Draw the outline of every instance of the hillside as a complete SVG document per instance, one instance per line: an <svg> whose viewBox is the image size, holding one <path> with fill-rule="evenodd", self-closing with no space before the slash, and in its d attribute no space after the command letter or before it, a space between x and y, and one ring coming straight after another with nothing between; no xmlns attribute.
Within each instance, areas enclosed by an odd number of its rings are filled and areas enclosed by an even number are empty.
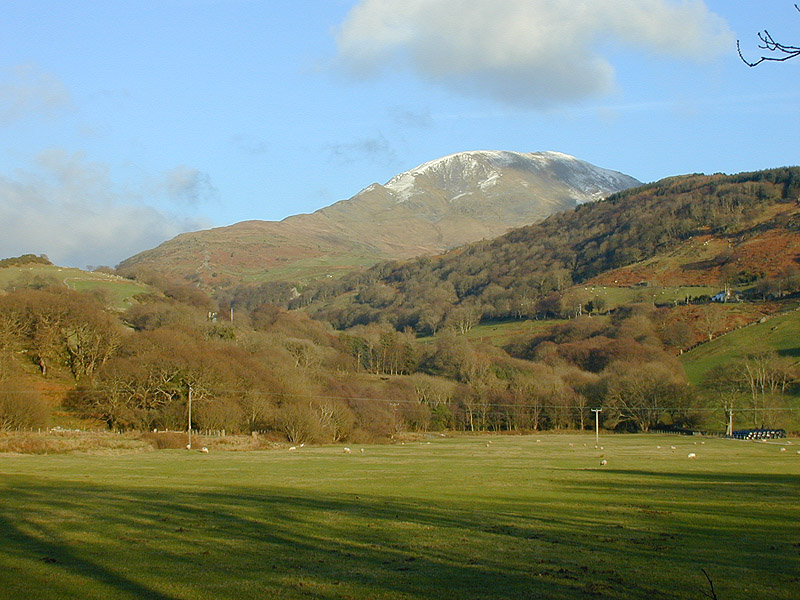
<svg viewBox="0 0 800 600"><path fill-rule="evenodd" d="M40 288L52 286L62 286L66 289L90 292L101 298L111 308L118 310L126 309L135 303L134 297L139 294L154 292L150 286L107 273L79 269L39 263L28 263L9 266L0 266L0 292L31 287Z"/></svg>
<svg viewBox="0 0 800 600"><path fill-rule="evenodd" d="M733 176L697 175L673 178L586 204L489 241L477 242L439 256L381 263L362 272L293 291L292 310L276 305L278 286L254 286L252 295L212 299L196 286L152 279L161 292L142 295L124 312L111 310L98 294L85 294L34 279L0 296L0 425L13 428L79 420L118 429L180 429L186 425L191 397L194 427L232 432L259 432L289 443L387 439L400 432L583 429L591 428L591 407L603 406L603 427L619 431L647 431L657 427L724 428L726 407L735 406L738 422L797 430L799 423L796 319L786 315L800 290L797 239L800 234L800 168L785 168ZM735 292L727 304L709 300L721 288ZM672 278L687 282L670 286L658 282ZM616 285L597 283L614 276ZM648 278L622 286L642 274Z"/></svg>
<svg viewBox="0 0 800 600"><path fill-rule="evenodd" d="M219 289L243 281L290 281L298 283L385 260L435 254L471 241L496 237L511 229L536 222L552 214L639 184L634 178L595 166L564 154L552 152L523 153L486 151L461 153L431 161L394 177L384 185L372 184L351 198L309 214L291 216L279 222L253 220L210 230L184 234L122 262L119 267L123 272L144 268L185 278Z"/></svg>
<svg viewBox="0 0 800 600"><path fill-rule="evenodd" d="M316 315L341 327L388 319L399 328L410 326L424 332L453 319L513 318L567 314L592 301L590 285L693 285L759 289L764 295L777 293L795 276L800 252L800 168L788 168L736 175L695 175L678 177L615 194L604 201L580 206L573 210L551 216L542 223L520 228L493 240L474 243L437 257L402 263L380 263L364 274L307 288L296 305L308 304Z"/></svg>

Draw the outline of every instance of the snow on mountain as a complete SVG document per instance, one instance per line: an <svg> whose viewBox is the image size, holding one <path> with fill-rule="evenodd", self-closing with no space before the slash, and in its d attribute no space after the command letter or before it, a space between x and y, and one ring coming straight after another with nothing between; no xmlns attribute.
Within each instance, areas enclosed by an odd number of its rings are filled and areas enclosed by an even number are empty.
<svg viewBox="0 0 800 600"><path fill-rule="evenodd" d="M542 181L558 181L569 189L576 203L598 200L612 193L641 183L635 179L618 172L598 167L569 155L557 152L522 153L505 151L474 151L454 154L422 164L391 179L383 187L394 194L398 202L404 202L416 196L429 192L432 188L442 191L452 201L479 190L490 195L494 187L500 193L508 193L521 188L539 187ZM500 185L507 182L509 186Z"/></svg>

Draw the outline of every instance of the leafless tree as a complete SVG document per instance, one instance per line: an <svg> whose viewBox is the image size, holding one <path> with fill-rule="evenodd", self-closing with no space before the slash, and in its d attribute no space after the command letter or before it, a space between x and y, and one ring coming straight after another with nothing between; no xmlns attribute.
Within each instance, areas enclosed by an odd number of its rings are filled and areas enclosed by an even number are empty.
<svg viewBox="0 0 800 600"><path fill-rule="evenodd" d="M761 42L757 47L771 53L770 55L762 56L756 60L752 61L747 60L742 53L739 41L737 39L737 50L742 61L750 67L754 67L765 61L782 62L798 56L800 56L800 46L793 46L784 44L776 41L766 29L758 33L758 37ZM794 4L795 8L800 12L800 6Z"/></svg>

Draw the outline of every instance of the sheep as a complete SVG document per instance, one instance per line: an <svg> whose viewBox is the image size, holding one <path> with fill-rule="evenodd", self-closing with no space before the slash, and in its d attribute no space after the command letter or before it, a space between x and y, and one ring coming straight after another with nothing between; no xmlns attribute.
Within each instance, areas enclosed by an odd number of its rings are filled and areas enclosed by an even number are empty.
<svg viewBox="0 0 800 600"><path fill-rule="evenodd" d="M788 450L784 447L781 447L780 450L781 452L785 452Z"/></svg>
<svg viewBox="0 0 800 600"><path fill-rule="evenodd" d="M660 445L659 445L657 445L657 449L659 449L660 451L661 447Z"/></svg>
<svg viewBox="0 0 800 600"><path fill-rule="evenodd" d="M345 447L343 450L343 451L345 454L349 454L351 453L351 449L349 447Z"/></svg>
<svg viewBox="0 0 800 600"><path fill-rule="evenodd" d="M689 459L694 459L696 458L696 454L693 452L692 452L687 455L688 460Z"/></svg>
<svg viewBox="0 0 800 600"><path fill-rule="evenodd" d="M364 453L365 451L364 447L363 449L362 447L360 450L361 453Z"/></svg>
<svg viewBox="0 0 800 600"><path fill-rule="evenodd" d="M607 465L607 461L606 459L602 459L600 462L600 465L603 466Z"/></svg>
<svg viewBox="0 0 800 600"><path fill-rule="evenodd" d="M200 451L203 453L207 454L209 451L207 447L202 447Z"/></svg>
<svg viewBox="0 0 800 600"><path fill-rule="evenodd" d="M186 447L187 450L190 450L191 448L191 444L187 444Z"/></svg>
<svg viewBox="0 0 800 600"><path fill-rule="evenodd" d="M293 451L297 450L297 447L295 446L291 446L289 449L289 451Z"/></svg>
<svg viewBox="0 0 800 600"><path fill-rule="evenodd" d="M671 445L671 450L673 451L677 450L677 447L673 445L672 447Z"/></svg>

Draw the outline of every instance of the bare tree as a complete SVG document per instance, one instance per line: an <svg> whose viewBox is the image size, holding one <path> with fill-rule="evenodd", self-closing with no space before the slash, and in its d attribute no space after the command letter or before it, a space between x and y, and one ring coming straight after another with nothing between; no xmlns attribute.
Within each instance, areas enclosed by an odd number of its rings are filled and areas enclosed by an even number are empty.
<svg viewBox="0 0 800 600"><path fill-rule="evenodd" d="M800 47L788 45L776 41L766 29L758 33L758 37L761 42L757 47L773 54L762 56L754 61L747 60L742 53L739 41L737 39L737 50L742 61L750 67L754 67L765 61L781 62L800 56ZM800 12L800 6L794 4L795 8Z"/></svg>

